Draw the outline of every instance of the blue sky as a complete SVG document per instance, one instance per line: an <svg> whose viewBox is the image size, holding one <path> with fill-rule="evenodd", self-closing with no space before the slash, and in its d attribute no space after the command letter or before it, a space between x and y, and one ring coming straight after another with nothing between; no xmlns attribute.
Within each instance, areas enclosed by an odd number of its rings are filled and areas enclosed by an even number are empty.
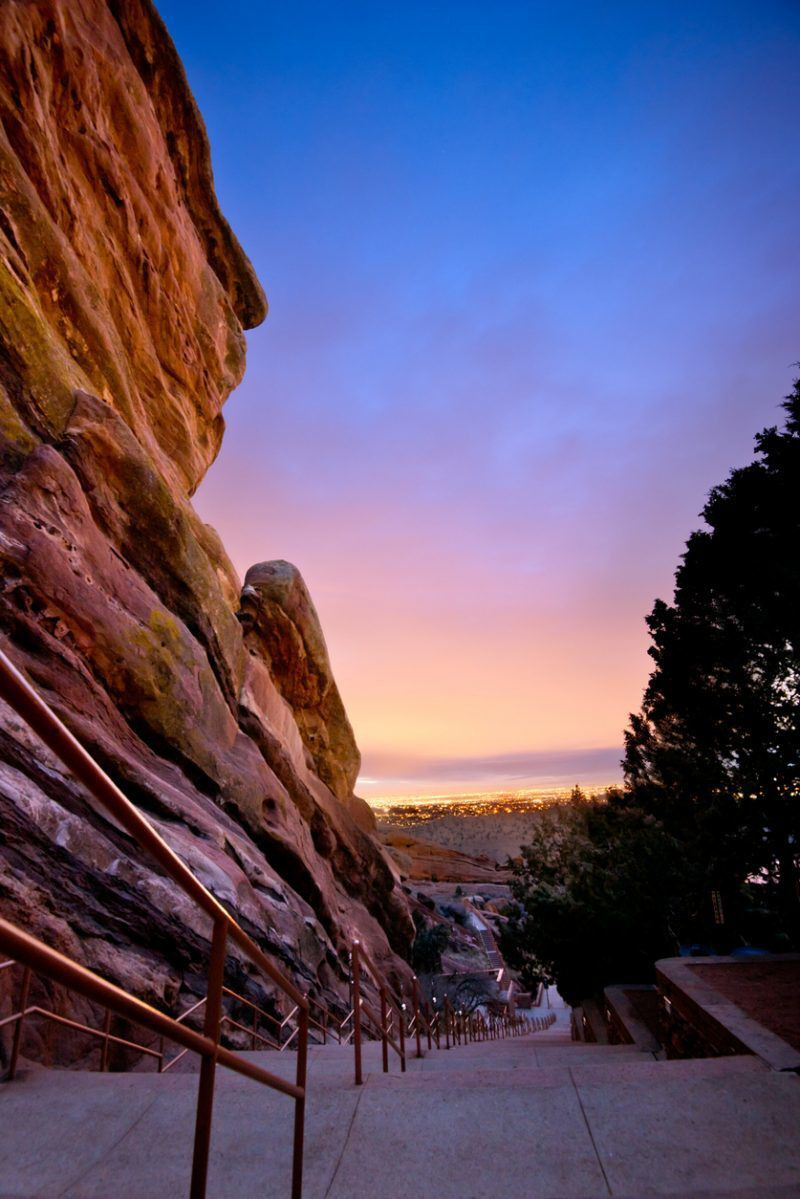
<svg viewBox="0 0 800 1199"><path fill-rule="evenodd" d="M776 419L800 352L800 71L800 7L786 3L510 4L218 4L165 0L159 4L209 128L219 199L266 287L271 309L266 325L250 334L248 377L227 405L228 437L196 500L201 514L219 529L241 573L254 561L283 556L301 567L320 611L337 676L364 755L365 794L487 781L486 763L498 764L491 786L521 782L503 764L531 761L529 783L585 781L586 762L617 761L626 717L638 704L649 667L643 618L657 594L668 597L678 555L711 486L750 455L754 432Z"/></svg>

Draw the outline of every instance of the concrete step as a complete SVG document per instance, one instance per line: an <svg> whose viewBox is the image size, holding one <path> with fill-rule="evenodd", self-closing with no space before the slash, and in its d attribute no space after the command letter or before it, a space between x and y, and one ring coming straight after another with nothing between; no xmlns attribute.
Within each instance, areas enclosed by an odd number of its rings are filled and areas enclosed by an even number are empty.
<svg viewBox="0 0 800 1199"><path fill-rule="evenodd" d="M593 1199L661 1195L747 1199L800 1194L800 1078L771 1072L753 1057L666 1062L611 1051L577 1064L494 1070L478 1063L449 1071L426 1070L427 1058L405 1075L370 1073L363 1088L352 1085L346 1057L312 1053L309 1070L304 1199L434 1199L494 1199L505 1193L536 1199ZM0 1197L56 1199L178 1199L188 1193L197 1076L141 1074L111 1075L30 1069L14 1084L0 1085ZM229 1071L219 1070L208 1195L212 1199L288 1196L293 1102ZM289 1055L268 1054L267 1067L288 1077L296 1063Z"/></svg>
<svg viewBox="0 0 800 1199"><path fill-rule="evenodd" d="M483 1069L515 1069L564 1064L573 1066L606 1060L615 1061L621 1058L652 1060L651 1055L642 1053L637 1047L628 1045L601 1046L567 1041L563 1043L546 1041L535 1037L493 1042L477 1042L440 1050L424 1048L422 1059L416 1058L414 1044L407 1045L407 1072L464 1070L476 1067ZM354 1065L353 1046L328 1045L311 1048L308 1067L314 1076L345 1077L353 1073ZM244 1055L264 1067L285 1077L293 1077L296 1059L292 1053L248 1052ZM382 1070L381 1045L372 1041L362 1044L362 1064L364 1072L377 1072ZM391 1073L400 1073L399 1057L390 1050L389 1069Z"/></svg>
<svg viewBox="0 0 800 1199"><path fill-rule="evenodd" d="M515 1071L465 1071L444 1076L419 1072L403 1080L382 1076L371 1079L358 1107L349 1143L332 1187L330 1199L346 1199L359 1193L359 1180L370 1178L370 1193L378 1199L409 1199L419 1194L455 1199L466 1194L475 1199L509 1193L536 1199L573 1196L682 1194L703 1189L711 1194L748 1186L766 1195L768 1187L800 1186L800 1150L795 1135L800 1113L800 1084L795 1077L770 1074L751 1058L728 1061L659 1063L649 1062ZM411 1146L425 1166L408 1177L407 1162Z"/></svg>

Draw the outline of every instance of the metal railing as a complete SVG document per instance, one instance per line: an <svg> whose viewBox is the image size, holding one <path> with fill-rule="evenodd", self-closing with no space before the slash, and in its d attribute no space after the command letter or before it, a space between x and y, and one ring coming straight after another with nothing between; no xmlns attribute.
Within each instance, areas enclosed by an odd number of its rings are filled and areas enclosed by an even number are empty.
<svg viewBox="0 0 800 1199"><path fill-rule="evenodd" d="M366 1029L370 1024L382 1046L382 1062L383 1072L389 1072L389 1048L399 1056L402 1073L406 1068L404 1004L391 991L358 940L353 942L351 953L352 973L352 1009L355 1082L359 1086L363 1082L362 1059L362 1043ZM364 972L370 977L378 993L379 1014L363 995ZM397 1038L393 1035L395 1015L398 1034Z"/></svg>
<svg viewBox="0 0 800 1199"><path fill-rule="evenodd" d="M442 1036L447 1049L473 1042L521 1036L545 1030L555 1022L557 1016L552 1011L543 1016L520 1016L502 1008L496 1012L470 1011L454 1008L445 995L442 1011L432 1012L427 1002L422 1001L417 977L412 975L410 1005L390 989L360 944L357 940L352 947L352 973L353 1007L342 1023L342 1029L352 1020L352 1029L341 1041L346 1044L353 1043L355 1083L363 1084L363 1041L370 1037L382 1041L382 1071L388 1072L390 1047L398 1054L402 1071L406 1070L406 1039L415 1041L416 1057L423 1057L423 1036L427 1042L428 1051L441 1048ZM379 1012L363 996L365 977L370 979L379 997Z"/></svg>
<svg viewBox="0 0 800 1199"><path fill-rule="evenodd" d="M112 1044L155 1059L160 1074L169 1070L190 1051L201 1055L190 1190L191 1199L204 1199L206 1193L216 1065L220 1064L289 1096L295 1103L291 1199L301 1199L307 1060L310 1028L341 1044L353 1044L356 1085L363 1084L362 1041L371 1037L381 1041L383 1072L388 1072L390 1049L399 1057L401 1071L406 1071L406 1040L413 1038L417 1057L423 1057L423 1036L429 1051L444 1039L446 1049L472 1042L523 1035L549 1027L556 1020L553 1011L545 1017L521 1017L509 1012L466 1011L454 1008L446 996L441 1010L433 1011L421 998L417 977L412 978L410 1005L389 986L358 940L352 944L352 1007L341 1021L322 1003L314 1003L318 1017L312 1015L310 1001L273 963L187 867L106 774L0 650L0 695L24 720L97 801L203 912L212 920L207 994L176 1017L169 1016L53 949L5 919L0 918L0 947L10 958L0 964L0 973L19 963L23 969L17 1010L0 1021L0 1028L14 1024L8 1076L13 1081L17 1071L25 1020L41 1018L101 1040L100 1070L107 1070ZM225 965L229 940L290 1000L292 1009L281 1019L225 984ZM33 974L44 976L106 1009L102 1030L29 1001ZM221 1045L220 1034L226 1025L249 1038L252 1049L297 1050L296 1080L293 1084ZM112 1032L112 1019L115 1015L157 1034L157 1049ZM250 1010L249 1026L223 1008L226 998ZM377 996L377 1006L363 993L369 981ZM177 1055L167 1059L166 1044L181 1046ZM202 1032L191 1027L187 1020L203 1018Z"/></svg>
<svg viewBox="0 0 800 1199"><path fill-rule="evenodd" d="M52 1010L28 1002L33 974L31 967L26 965L22 969L18 1010L0 1020L0 1028L13 1024L14 1030L6 1078L12 1082L16 1076L20 1052L23 1024L32 1017L38 1017L101 1040L100 1071L108 1070L110 1045L115 1044L156 1059L159 1073L163 1071L163 1052L115 1034L111 1030L112 1011L106 1008L103 1029L98 1029L79 1021L64 1016ZM0 963L0 972L13 968L20 963L10 959Z"/></svg>
<svg viewBox="0 0 800 1199"><path fill-rule="evenodd" d="M195 1123L190 1199L204 1199L206 1192L216 1065L220 1064L291 1097L295 1103L291 1199L301 1199L308 1040L310 1013L307 998L271 961L174 852L106 774L6 656L0 650L0 695L64 764L105 810L213 922L206 997L197 1006L204 1006L203 1033L190 1029L183 1020L170 1017L44 944L5 919L0 918L0 950L25 967L20 1009L3 1023L15 1023L11 1057L16 1071L24 1019L34 1015L95 1031L27 1002L32 971L45 976L115 1013L201 1056L201 1063ZM297 1064L295 1084L289 1082L244 1059L220 1044L221 1024L232 1019L223 1012L224 974L229 940L293 1003L296 1017ZM105 1047L114 1042L108 1018L103 1034ZM129 1043L143 1053L154 1051Z"/></svg>

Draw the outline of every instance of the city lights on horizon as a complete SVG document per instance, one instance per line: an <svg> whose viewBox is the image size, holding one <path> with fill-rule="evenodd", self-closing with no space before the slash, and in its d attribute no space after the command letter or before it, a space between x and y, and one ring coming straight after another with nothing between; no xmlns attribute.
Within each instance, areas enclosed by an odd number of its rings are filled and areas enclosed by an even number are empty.
<svg viewBox="0 0 800 1199"><path fill-rule="evenodd" d="M464 804L480 804L489 807L510 804L515 807L536 806L566 797L577 786L588 795L602 793L611 787L620 786L620 778L595 782L577 780L568 786L563 785L535 786L519 788L497 788L475 791L454 791L430 793L411 792L386 794L380 796L366 795L362 796L373 809L380 810L393 807L435 804L445 806ZM356 793L365 780L357 780Z"/></svg>

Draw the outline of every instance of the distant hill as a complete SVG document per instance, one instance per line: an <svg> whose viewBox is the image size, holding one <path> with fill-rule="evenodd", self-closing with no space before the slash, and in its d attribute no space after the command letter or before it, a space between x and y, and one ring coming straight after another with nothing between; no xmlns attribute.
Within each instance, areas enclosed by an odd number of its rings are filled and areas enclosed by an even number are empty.
<svg viewBox="0 0 800 1199"><path fill-rule="evenodd" d="M403 878L418 881L465 883L481 883L486 882L501 884L509 881L510 875L508 871L497 867L494 858L483 855L468 855L452 848L433 843L429 839L421 840L409 834L406 829L396 830L381 833L381 839L389 851Z"/></svg>
<svg viewBox="0 0 800 1199"><path fill-rule="evenodd" d="M539 808L564 799L570 794L570 787L548 790L543 789L447 796L439 798L403 799L372 801L371 806L377 821L378 831L384 841L389 834L401 833L420 842L425 842L475 858L487 858L504 866L509 858L517 858L529 835L532 813ZM609 784L586 784L581 788L588 794L603 793Z"/></svg>
<svg viewBox="0 0 800 1199"><path fill-rule="evenodd" d="M508 812L493 810L484 812L474 811L464 814L449 810L438 816L415 821L410 819L406 808L402 819L393 818L391 813L382 812L378 814L378 830L380 834L402 833L418 841L430 843L476 858L489 858L503 866L508 858L517 857L530 829L531 807L525 810Z"/></svg>

